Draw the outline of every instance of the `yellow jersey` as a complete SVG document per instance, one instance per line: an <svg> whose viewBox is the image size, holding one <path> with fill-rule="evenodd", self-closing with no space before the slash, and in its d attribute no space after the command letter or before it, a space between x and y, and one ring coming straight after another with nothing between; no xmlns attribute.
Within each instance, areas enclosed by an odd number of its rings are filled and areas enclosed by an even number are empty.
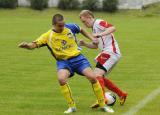
<svg viewBox="0 0 160 115"><path fill-rule="evenodd" d="M70 58L74 57L80 54L80 49L79 51L78 46L76 42L76 38L75 34L80 32L80 29L78 25L74 24L66 24L63 31L61 33L57 33L52 30L52 29L47 32L43 34L37 39L34 41L37 45L38 47L47 46L49 50L50 50L52 55L58 60L66 60Z"/></svg>

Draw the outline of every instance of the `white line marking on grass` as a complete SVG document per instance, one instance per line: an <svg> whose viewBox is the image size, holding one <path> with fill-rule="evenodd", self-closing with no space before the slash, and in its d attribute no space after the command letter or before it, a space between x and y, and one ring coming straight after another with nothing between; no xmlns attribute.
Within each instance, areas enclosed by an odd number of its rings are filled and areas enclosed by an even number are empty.
<svg viewBox="0 0 160 115"><path fill-rule="evenodd" d="M156 95L157 97L159 93L160 95L160 87L158 88L153 91L147 96L142 100L135 106L130 109L130 110L123 114L124 115L133 115L139 111L141 109L148 103L154 99L155 97L156 99Z"/></svg>

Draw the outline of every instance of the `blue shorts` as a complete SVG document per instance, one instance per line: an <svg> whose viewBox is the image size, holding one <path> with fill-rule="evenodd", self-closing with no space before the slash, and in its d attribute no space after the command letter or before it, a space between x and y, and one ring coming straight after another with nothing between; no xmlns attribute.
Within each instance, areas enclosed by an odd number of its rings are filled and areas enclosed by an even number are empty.
<svg viewBox="0 0 160 115"><path fill-rule="evenodd" d="M67 60L58 60L57 63L57 68L58 70L63 69L68 69L70 72L70 77L74 75L74 71L75 72L78 74L83 75L82 73L85 68L90 67L91 67L89 61L81 54L77 56L69 59Z"/></svg>

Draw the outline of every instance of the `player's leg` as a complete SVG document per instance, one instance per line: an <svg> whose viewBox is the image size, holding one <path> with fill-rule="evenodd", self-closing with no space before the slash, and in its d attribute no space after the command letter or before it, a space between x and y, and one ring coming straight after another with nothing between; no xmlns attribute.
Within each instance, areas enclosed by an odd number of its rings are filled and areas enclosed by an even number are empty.
<svg viewBox="0 0 160 115"><path fill-rule="evenodd" d="M105 106L103 94L102 89L94 74L91 68L89 67L87 68L86 68L82 71L83 75L85 75L87 79L91 82L93 89L97 97L98 101L101 105L99 106L103 106L101 107Z"/></svg>
<svg viewBox="0 0 160 115"><path fill-rule="evenodd" d="M65 69L62 69L58 70L58 80L60 84L61 91L64 97L68 104L69 108L68 110L63 113L71 113L75 111L76 111L76 107L75 102L72 96L71 90L68 84L67 85L67 80L70 75L70 74L69 70Z"/></svg>
<svg viewBox="0 0 160 115"><path fill-rule="evenodd" d="M94 73L97 77L97 79L99 82L101 86L103 91L104 97L105 99L105 91L106 89L104 81L103 76L106 72L106 70L101 68L103 67L98 63L97 62L96 67L94 70Z"/></svg>
<svg viewBox="0 0 160 115"><path fill-rule="evenodd" d="M97 79L96 78L96 77L92 69L91 69L89 61L82 55L78 56L76 56L78 57L73 60L75 60L74 63L72 59L72 65L74 65L74 70L78 73L83 75L86 76L87 79L91 82L93 89L94 92L96 96L99 103L99 104L104 111L109 112L114 112L111 108L106 106L105 103L103 94L102 89Z"/></svg>
<svg viewBox="0 0 160 115"><path fill-rule="evenodd" d="M57 66L58 72L57 72L59 84L60 84L60 88L63 95L68 104L69 108L68 110L63 113L71 113L76 111L76 107L75 102L73 99L70 87L69 86L67 83L67 78L68 80L69 76L73 75L73 73L69 66L67 61L57 61Z"/></svg>
<svg viewBox="0 0 160 115"><path fill-rule="evenodd" d="M104 76L106 72L107 74L115 67L115 66L118 61L119 61L120 57L120 55L112 53L103 53L99 55L99 57L98 55L96 59L98 62L96 66L96 68L98 68L105 71L105 73L102 75ZM120 104L123 105L126 99L127 95L128 94L124 92L110 80L104 77L103 76L103 80L106 87L110 90L116 93L120 98Z"/></svg>
<svg viewBox="0 0 160 115"><path fill-rule="evenodd" d="M97 79L96 78L95 74L94 73L90 67L87 67L89 68L85 68L82 72L84 76L85 75L87 79L91 82L94 92L97 98L99 104L102 109L103 110L107 112L113 113L115 111L113 109L105 105L105 102L103 92L101 87Z"/></svg>
<svg viewBox="0 0 160 115"><path fill-rule="evenodd" d="M94 69L94 74L98 77L96 77L100 84L103 92L104 100L105 98L105 103L107 103L107 99L105 97L106 88L105 85L103 77L102 77L105 73L105 71L101 69L97 68ZM99 106L99 104L97 100L95 103L94 103L89 107L94 108L100 107Z"/></svg>
<svg viewBox="0 0 160 115"><path fill-rule="evenodd" d="M107 70L104 66L103 68L103 64L105 64L111 57L111 55L105 53L102 53L98 54L98 56L94 59L97 61L96 68L94 70L95 75L96 73L97 78L100 83L103 90L104 97L105 99L105 87L106 89L105 84L104 82L105 82L103 78L104 74L107 73ZM94 103L93 105L90 107L94 107ZM96 107L96 104L95 105Z"/></svg>
<svg viewBox="0 0 160 115"><path fill-rule="evenodd" d="M123 105L125 102L127 97L127 93L123 91L114 83L110 80L105 77L103 77L105 86L110 90L116 93L119 97L120 101L120 105ZM112 70L116 65L119 59L120 58L116 58L113 54L110 59L107 61L106 62L103 66L107 71L106 73L113 71ZM109 65L111 66L108 66Z"/></svg>
<svg viewBox="0 0 160 115"><path fill-rule="evenodd" d="M127 97L127 93L121 90L117 85L107 78L103 77L105 86L110 90L117 94L119 96L120 100L120 105L123 105L124 104Z"/></svg>

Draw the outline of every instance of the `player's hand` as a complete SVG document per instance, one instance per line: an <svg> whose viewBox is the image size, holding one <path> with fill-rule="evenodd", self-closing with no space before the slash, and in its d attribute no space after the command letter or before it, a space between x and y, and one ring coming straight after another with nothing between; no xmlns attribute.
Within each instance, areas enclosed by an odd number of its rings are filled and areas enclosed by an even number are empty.
<svg viewBox="0 0 160 115"><path fill-rule="evenodd" d="M81 46L85 46L86 43L85 42L82 38L79 42L80 47Z"/></svg>
<svg viewBox="0 0 160 115"><path fill-rule="evenodd" d="M23 42L19 44L18 47L21 48L28 48L28 43L27 42Z"/></svg>
<svg viewBox="0 0 160 115"><path fill-rule="evenodd" d="M98 33L94 34L91 35L95 38L98 38L103 37Z"/></svg>
<svg viewBox="0 0 160 115"><path fill-rule="evenodd" d="M99 42L97 38L94 38L92 41L93 44L98 44Z"/></svg>

